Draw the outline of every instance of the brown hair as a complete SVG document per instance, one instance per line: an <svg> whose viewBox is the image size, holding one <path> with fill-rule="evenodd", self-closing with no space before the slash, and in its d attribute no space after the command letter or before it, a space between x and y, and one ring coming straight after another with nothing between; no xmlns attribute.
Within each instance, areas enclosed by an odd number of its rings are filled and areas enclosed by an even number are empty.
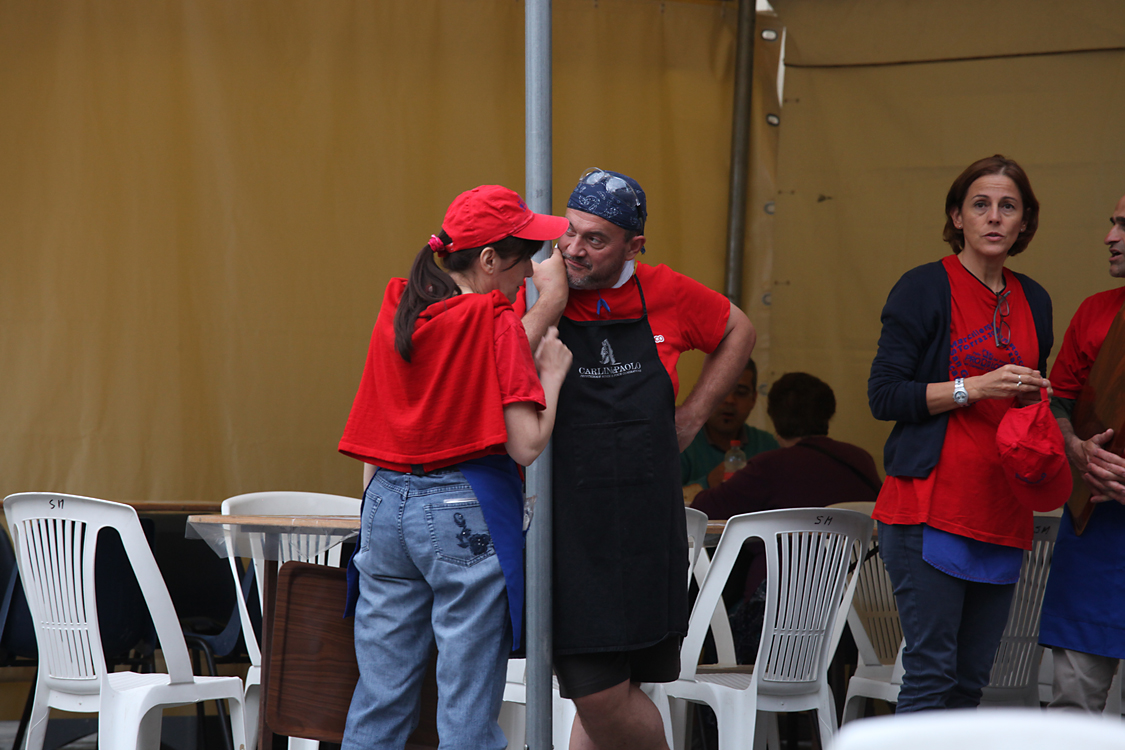
<svg viewBox="0 0 1125 750"><path fill-rule="evenodd" d="M406 288L396 310L394 319L395 349L408 363L411 359L413 333L419 315L429 305L451 298L461 293L457 284L447 271L460 273L468 270L486 247L492 247L501 259L512 260L507 269L533 256L542 246L543 242L510 236L481 247L463 249L449 254L442 261L443 269L435 262L433 249L427 244L419 251L412 265ZM452 238L442 229L437 235L447 246Z"/></svg>
<svg viewBox="0 0 1125 750"><path fill-rule="evenodd" d="M955 208L960 210L970 187L979 178L990 175L1002 175L1011 179L1019 190L1023 204L1023 217L1025 226L1008 252L1009 257L1016 255L1024 251L1038 230L1039 203L1032 190L1028 177L1018 163L1001 155L996 155L979 160L970 165L955 179L948 192L945 207L945 226L943 230L943 240L949 244L956 255L964 249L964 232L954 225L951 212Z"/></svg>

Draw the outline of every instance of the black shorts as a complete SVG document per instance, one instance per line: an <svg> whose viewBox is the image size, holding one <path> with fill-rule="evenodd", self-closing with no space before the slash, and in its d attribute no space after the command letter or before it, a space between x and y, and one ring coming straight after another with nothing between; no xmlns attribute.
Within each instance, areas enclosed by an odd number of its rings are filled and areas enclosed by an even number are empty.
<svg viewBox="0 0 1125 750"><path fill-rule="evenodd" d="M680 649L682 637L678 635L670 635L653 646L629 651L614 651L559 655L554 656L554 669L558 680L561 697L571 699L585 697L627 681L636 682L672 682L678 678L680 670Z"/></svg>

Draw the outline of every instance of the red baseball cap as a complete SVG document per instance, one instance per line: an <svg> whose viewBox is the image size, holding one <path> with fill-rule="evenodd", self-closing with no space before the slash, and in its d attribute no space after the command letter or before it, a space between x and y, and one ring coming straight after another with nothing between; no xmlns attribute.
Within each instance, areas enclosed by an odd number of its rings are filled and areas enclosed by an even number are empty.
<svg viewBox="0 0 1125 750"><path fill-rule="evenodd" d="M1042 401L1032 406L1008 409L997 429L996 440L1001 465L1010 488L1017 501L1033 511L1045 512L1060 508L1071 495L1072 481L1062 435L1056 419L1050 411L1044 388Z"/></svg>
<svg viewBox="0 0 1125 750"><path fill-rule="evenodd" d="M516 192L499 185L482 185L461 194L450 204L441 227L452 240L448 252L484 246L510 236L531 240L547 241L557 239L568 229L569 223L566 218L532 212Z"/></svg>

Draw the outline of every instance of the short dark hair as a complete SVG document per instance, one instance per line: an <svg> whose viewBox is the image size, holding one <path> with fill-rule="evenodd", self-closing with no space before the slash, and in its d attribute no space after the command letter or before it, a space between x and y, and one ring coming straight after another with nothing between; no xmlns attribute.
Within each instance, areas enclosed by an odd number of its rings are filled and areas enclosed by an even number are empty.
<svg viewBox="0 0 1125 750"><path fill-rule="evenodd" d="M1008 253L1009 257L1016 255L1024 251L1038 230L1039 203L1032 190L1028 177L1018 163L1001 155L996 155L979 160L970 165L955 179L948 192L945 205L945 225L943 231L943 240L949 244L956 255L964 249L964 231L956 227L950 214L954 208L961 209L969 189L977 179L990 175L1002 175L1010 178L1018 188L1023 204L1023 218L1026 223L1025 229L1021 231Z"/></svg>
<svg viewBox="0 0 1125 750"><path fill-rule="evenodd" d="M836 401L832 389L823 381L808 373L794 372L784 374L773 383L768 394L767 412L773 423L778 436L785 439L792 439L810 436L823 436L828 434L828 424L836 409Z"/></svg>

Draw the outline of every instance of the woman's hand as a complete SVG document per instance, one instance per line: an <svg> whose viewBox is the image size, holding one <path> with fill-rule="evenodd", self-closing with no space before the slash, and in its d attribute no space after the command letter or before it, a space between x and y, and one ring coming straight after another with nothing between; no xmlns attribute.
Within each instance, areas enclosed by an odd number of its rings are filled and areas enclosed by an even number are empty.
<svg viewBox="0 0 1125 750"><path fill-rule="evenodd" d="M969 394L970 403L984 399L999 399L1016 398L1021 405L1031 405L1041 400L1040 389L1047 388L1050 395L1050 382L1042 377L1040 371L1013 364L1008 364L989 373L965 379L965 387Z"/></svg>
<svg viewBox="0 0 1125 750"><path fill-rule="evenodd" d="M1030 406L1041 401L1041 395L1038 389L1027 392L1021 392L1017 399L1020 406ZM1048 381L1044 379L1048 401L1053 395L1053 388Z"/></svg>
<svg viewBox="0 0 1125 750"><path fill-rule="evenodd" d="M1006 399L1015 398L1021 406L1031 405L1041 400L1040 388L1047 388L1049 396L1052 390L1049 381L1041 376L1039 371L1017 365L1009 364L983 375L964 378L964 385L969 397L968 404L987 399ZM954 380L927 384L926 396L927 408L930 414L934 415L953 410L959 407L954 399Z"/></svg>
<svg viewBox="0 0 1125 750"><path fill-rule="evenodd" d="M549 385L556 387L560 386L570 368L573 357L571 352L560 339L556 327L550 326L540 341L535 353L535 361L541 381L546 389Z"/></svg>

